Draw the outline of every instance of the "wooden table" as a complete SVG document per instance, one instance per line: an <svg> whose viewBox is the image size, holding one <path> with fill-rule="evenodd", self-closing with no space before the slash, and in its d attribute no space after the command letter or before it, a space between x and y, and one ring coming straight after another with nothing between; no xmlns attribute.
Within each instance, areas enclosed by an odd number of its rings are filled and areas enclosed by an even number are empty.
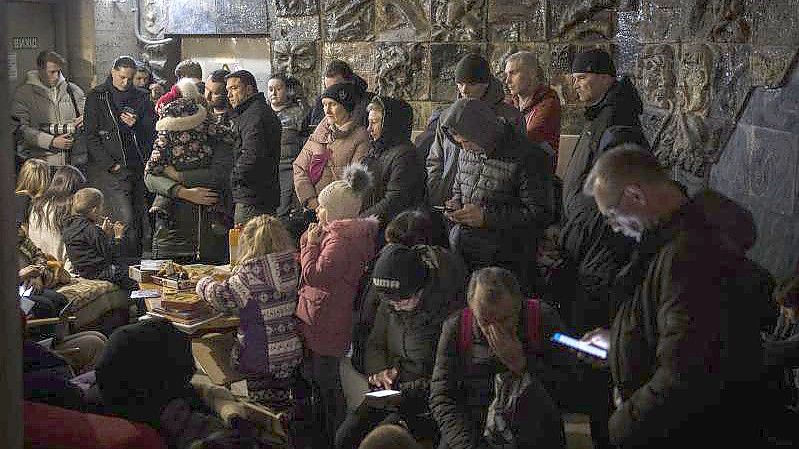
<svg viewBox="0 0 799 449"><path fill-rule="evenodd" d="M238 317L226 315L228 316L222 316L201 325L190 331L188 330L186 325L179 323L173 322L178 329L194 336L198 336L210 333L221 333L230 332L238 328L240 321ZM162 287L158 285L150 283L140 283L140 290L157 290L161 291ZM161 298L148 298L144 301L148 312L151 311Z"/></svg>

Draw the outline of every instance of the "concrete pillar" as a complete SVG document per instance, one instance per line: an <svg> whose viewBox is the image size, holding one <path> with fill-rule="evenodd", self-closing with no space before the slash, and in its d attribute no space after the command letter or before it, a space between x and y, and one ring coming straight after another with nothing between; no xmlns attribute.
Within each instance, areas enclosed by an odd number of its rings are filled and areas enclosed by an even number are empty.
<svg viewBox="0 0 799 449"><path fill-rule="evenodd" d="M11 449L22 449L22 436L23 422L21 410L22 392L22 359L21 327L16 287L16 246L15 217L13 191L15 179L13 153L10 147L11 142L9 116L5 113L0 115L0 158L0 203L7 206L0 209L0 235L4 236L3 240L4 244L0 246L0 447ZM4 37L0 44L0 105L8 105L10 101L8 78L7 43ZM0 2L0 29L7 29L7 2Z"/></svg>

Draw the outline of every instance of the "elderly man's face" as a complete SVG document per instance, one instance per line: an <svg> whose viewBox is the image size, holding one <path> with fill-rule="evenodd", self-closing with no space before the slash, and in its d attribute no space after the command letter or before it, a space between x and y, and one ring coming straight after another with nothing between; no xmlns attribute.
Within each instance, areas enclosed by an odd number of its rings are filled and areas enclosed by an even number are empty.
<svg viewBox="0 0 799 449"><path fill-rule="evenodd" d="M464 98L481 99L485 93L488 87L488 83L456 83L459 94Z"/></svg>
<svg viewBox="0 0 799 449"><path fill-rule="evenodd" d="M520 61L508 61L506 64L505 71L506 79L505 81L511 94L515 96L526 96L531 95L537 83L534 71L524 67L522 67Z"/></svg>
<svg viewBox="0 0 799 449"><path fill-rule="evenodd" d="M603 97L613 83L613 77L605 74L585 73L572 73L573 85L578 95L580 101L591 104L595 103Z"/></svg>
<svg viewBox="0 0 799 449"><path fill-rule="evenodd" d="M640 241L643 234L647 227L647 221L641 213L641 208L640 201L631 197L629 189L633 187L623 189L621 196L611 194L605 191L600 184L595 187L594 196L599 211L606 219L608 224L614 232L620 233L637 241Z"/></svg>
<svg viewBox="0 0 799 449"><path fill-rule="evenodd" d="M491 297L488 291L478 284L472 297L469 301L469 305L474 315L477 324L481 331L485 334L488 328L494 326L499 327L515 334L518 317L518 304L508 295L502 295L498 297Z"/></svg>

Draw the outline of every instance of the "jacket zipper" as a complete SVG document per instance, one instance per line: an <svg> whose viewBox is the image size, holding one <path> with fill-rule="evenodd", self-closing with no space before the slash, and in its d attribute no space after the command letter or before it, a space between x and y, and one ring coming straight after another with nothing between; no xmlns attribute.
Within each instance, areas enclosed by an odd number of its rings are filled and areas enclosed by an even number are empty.
<svg viewBox="0 0 799 449"><path fill-rule="evenodd" d="M123 155L123 166L127 168L127 160L126 153L124 148L124 144L121 138L121 133L117 122L112 109L110 105L109 97L110 93L104 93L104 99L108 108L111 117L113 122L114 122L120 145L121 150Z"/></svg>

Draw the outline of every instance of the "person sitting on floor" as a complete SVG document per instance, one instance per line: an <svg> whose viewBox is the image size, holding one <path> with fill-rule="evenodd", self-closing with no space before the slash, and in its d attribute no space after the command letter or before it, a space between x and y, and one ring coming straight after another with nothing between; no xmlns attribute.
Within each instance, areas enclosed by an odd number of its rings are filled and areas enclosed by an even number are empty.
<svg viewBox="0 0 799 449"><path fill-rule="evenodd" d="M84 188L75 193L71 210L72 214L64 222L62 236L69 258L78 274L84 278L110 281L125 290L138 290L138 283L127 275L127 268L118 264L120 244L124 233L125 225L119 222L111 223L109 218L101 216L104 209L104 195L100 190L93 188Z"/></svg>
<svg viewBox="0 0 799 449"><path fill-rule="evenodd" d="M263 404L284 408L290 403L295 371L302 361L302 344L297 328L297 320L294 314L297 303L297 286L299 278L299 268L296 262L296 251L292 237L277 218L265 214L249 220L242 230L239 245L243 252L230 278L221 282L209 277L202 278L195 287L199 297L209 302L214 309L240 316L241 322L232 356L232 365L239 372L247 376L247 387L250 399Z"/></svg>

